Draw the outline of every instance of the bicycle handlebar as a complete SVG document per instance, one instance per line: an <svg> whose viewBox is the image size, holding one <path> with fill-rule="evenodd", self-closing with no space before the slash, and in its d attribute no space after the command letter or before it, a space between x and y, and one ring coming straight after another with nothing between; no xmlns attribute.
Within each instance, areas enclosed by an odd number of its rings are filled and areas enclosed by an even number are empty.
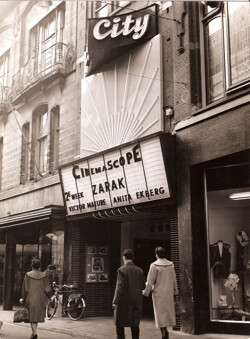
<svg viewBox="0 0 250 339"><path fill-rule="evenodd" d="M77 286L75 285L65 285L67 284L61 285L57 285L54 281L53 283L53 287L58 289L61 290L65 289L68 290L77 289Z"/></svg>

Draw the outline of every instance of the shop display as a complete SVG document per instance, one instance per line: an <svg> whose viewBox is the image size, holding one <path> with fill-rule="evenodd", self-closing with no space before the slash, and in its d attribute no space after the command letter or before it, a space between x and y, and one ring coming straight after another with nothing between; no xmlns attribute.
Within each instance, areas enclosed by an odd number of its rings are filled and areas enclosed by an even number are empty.
<svg viewBox="0 0 250 339"><path fill-rule="evenodd" d="M211 267L214 271L214 277L217 278L227 278L227 277L230 272L230 264L231 256L230 249L231 245L223 242L222 240L219 240L215 243L210 245L210 263Z"/></svg>
<svg viewBox="0 0 250 339"><path fill-rule="evenodd" d="M210 253L211 281L213 319L229 320L238 320L243 321L250 320L250 261L249 256L250 252L248 246L250 242L248 237L245 231L236 232L235 239L235 244L231 245L221 240L209 245Z"/></svg>
<svg viewBox="0 0 250 339"><path fill-rule="evenodd" d="M218 301L218 307L226 307L228 306L227 301L227 296L225 295L220 295Z"/></svg>

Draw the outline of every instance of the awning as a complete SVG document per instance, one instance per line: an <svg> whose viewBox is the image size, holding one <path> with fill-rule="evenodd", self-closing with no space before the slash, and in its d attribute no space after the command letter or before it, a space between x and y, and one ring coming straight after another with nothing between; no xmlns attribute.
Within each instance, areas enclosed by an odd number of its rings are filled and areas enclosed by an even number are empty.
<svg viewBox="0 0 250 339"><path fill-rule="evenodd" d="M27 224L37 222L48 220L52 220L60 218L63 218L65 215L65 210L64 206L50 205L51 206L47 206L31 210L26 211L19 213L0 218L0 230Z"/></svg>
<svg viewBox="0 0 250 339"><path fill-rule="evenodd" d="M124 221L135 220L140 219L140 220L144 219L157 218L166 218L173 213L172 212L175 207L175 202L172 200L168 201L166 198L166 200L153 202L151 203L149 208L148 204L142 204L142 206L137 205L127 206L126 207L122 206L118 208L114 208L82 214L66 216L66 220L70 221L87 219L91 218L97 220L107 220L120 221L120 222Z"/></svg>

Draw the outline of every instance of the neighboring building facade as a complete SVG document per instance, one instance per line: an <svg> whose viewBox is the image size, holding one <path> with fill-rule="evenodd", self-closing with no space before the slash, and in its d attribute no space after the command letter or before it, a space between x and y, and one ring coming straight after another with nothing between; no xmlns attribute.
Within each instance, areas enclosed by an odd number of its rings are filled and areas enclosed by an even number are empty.
<svg viewBox="0 0 250 339"><path fill-rule="evenodd" d="M194 328L197 333L208 332L246 334L250 332L249 301L249 254L250 248L248 240L250 227L249 220L249 172L249 82L250 78L249 29L250 23L249 14L250 8L249 3L239 2L203 2L205 3L186 4L187 12L192 14L192 20L188 20L190 36L190 101L191 105L186 113L180 112L175 115L176 122L175 127L177 146L177 156L178 218L180 242L186 246L180 246L180 272L184 273L186 284L182 284L187 306L194 308ZM241 236L245 238L244 244L239 240Z"/></svg>
<svg viewBox="0 0 250 339"><path fill-rule="evenodd" d="M136 263L147 273L150 264L154 259L154 247L161 245L167 249L168 258L174 262L182 301L188 312L177 321L176 329L194 333L210 332L248 334L250 325L249 236L249 200L233 200L227 198L234 193L243 193L249 199L249 83L250 75L249 26L249 3L198 2L131 2L57 1L21 2L12 8L0 26L0 71L1 93L0 148L0 230L1 272L3 278L4 308L9 310L18 298L23 276L33 256L40 256L44 270L51 261L56 264L58 282L70 282L78 285L88 297L86 316L99 316L112 315L111 305L116 279L116 272L121 263L121 253L127 246L134 249ZM151 299L144 299L143 315L153 317ZM230 272L237 291L228 279Z"/></svg>
<svg viewBox="0 0 250 339"><path fill-rule="evenodd" d="M64 242L66 225L64 208L57 166L64 161L71 161L79 151L78 139L79 131L75 129L78 125L80 106L80 89L75 68L78 28L77 11L85 5L77 2L49 1L21 1L3 4L1 23L1 52L1 119L0 124L1 146L1 190L0 194L1 234L1 257L5 264L1 269L1 298L4 309L10 309L19 298L21 285L25 272L30 270L31 258L39 256L42 260L42 270L46 269L47 265L53 262L57 267L57 278L60 283L64 280ZM85 28L83 19L80 24Z"/></svg>

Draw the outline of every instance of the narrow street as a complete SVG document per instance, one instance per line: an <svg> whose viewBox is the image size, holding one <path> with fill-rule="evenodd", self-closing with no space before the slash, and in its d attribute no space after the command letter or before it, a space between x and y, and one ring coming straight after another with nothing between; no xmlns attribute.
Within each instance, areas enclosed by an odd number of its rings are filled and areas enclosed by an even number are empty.
<svg viewBox="0 0 250 339"><path fill-rule="evenodd" d="M4 324L1 330L0 335L0 339L23 339L30 338L31 334L31 332L30 328L22 326L20 326L12 324ZM73 338L71 337L73 336L60 333L52 332L45 330L39 330L38 328L38 338L41 339L55 339L60 338L64 339ZM81 337L74 337L75 339L79 339Z"/></svg>

